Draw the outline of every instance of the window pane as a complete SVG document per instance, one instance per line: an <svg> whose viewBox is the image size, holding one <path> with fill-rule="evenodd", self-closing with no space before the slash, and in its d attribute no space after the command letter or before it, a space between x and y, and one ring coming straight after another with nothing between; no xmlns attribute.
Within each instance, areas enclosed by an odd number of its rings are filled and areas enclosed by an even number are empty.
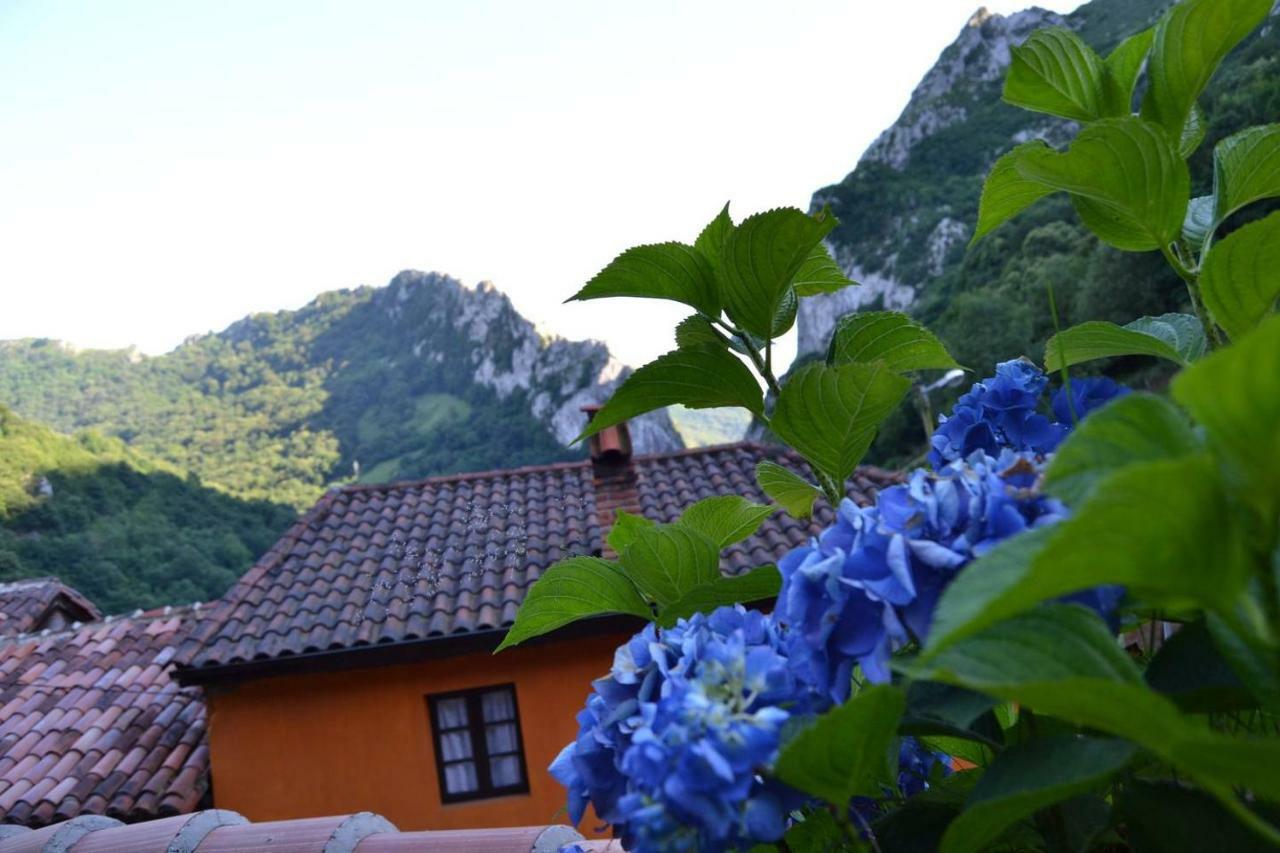
<svg viewBox="0 0 1280 853"><path fill-rule="evenodd" d="M465 698L460 697L442 700L436 703L437 722L440 729L447 729L465 727L468 722L466 703Z"/></svg>
<svg viewBox="0 0 1280 853"><path fill-rule="evenodd" d="M501 723L486 726L486 742L487 750L490 754L515 752L519 751L519 746L516 727L514 723Z"/></svg>
<svg viewBox="0 0 1280 853"><path fill-rule="evenodd" d="M496 757L490 760L490 770L493 787L505 787L517 785L522 781L521 777L519 757L514 755Z"/></svg>
<svg viewBox="0 0 1280 853"><path fill-rule="evenodd" d="M485 722L498 722L516 719L513 693L510 689L505 688L484 694L482 698L483 715Z"/></svg>
<svg viewBox="0 0 1280 853"><path fill-rule="evenodd" d="M441 733L441 761L453 761L461 759L470 758L473 754L471 739L469 731L465 730Z"/></svg>
<svg viewBox="0 0 1280 853"><path fill-rule="evenodd" d="M456 764L446 765L445 770L445 778L446 792L450 794L459 794L477 791L479 786L475 764L469 761Z"/></svg>

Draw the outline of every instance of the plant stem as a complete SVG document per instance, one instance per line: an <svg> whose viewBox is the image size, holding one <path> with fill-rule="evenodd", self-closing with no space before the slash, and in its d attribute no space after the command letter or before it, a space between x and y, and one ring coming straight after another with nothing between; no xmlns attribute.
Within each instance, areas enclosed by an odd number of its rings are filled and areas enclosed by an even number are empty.
<svg viewBox="0 0 1280 853"><path fill-rule="evenodd" d="M834 479L810 463L810 467L823 491L832 509L837 510L844 496L843 490L841 484L837 483Z"/></svg>
<svg viewBox="0 0 1280 853"><path fill-rule="evenodd" d="M1194 310L1203 328L1208 346L1210 350L1219 348L1224 344L1219 331L1210 317L1201 297L1198 272L1188 268L1183 261L1166 245L1161 251L1167 262L1185 283Z"/></svg>
<svg viewBox="0 0 1280 853"><path fill-rule="evenodd" d="M875 853L883 853L873 830L864 817L855 810L850 810L865 834L866 841L870 844ZM859 840L859 836L854 830L849 817L836 813L837 821L845 831L846 836L854 840Z"/></svg>
<svg viewBox="0 0 1280 853"><path fill-rule="evenodd" d="M770 390L777 396L781 390L776 378L773 374L771 367L761 355L759 350L754 344L747 333L725 323L716 318L712 323L718 325L731 335L739 340L753 365L765 381Z"/></svg>

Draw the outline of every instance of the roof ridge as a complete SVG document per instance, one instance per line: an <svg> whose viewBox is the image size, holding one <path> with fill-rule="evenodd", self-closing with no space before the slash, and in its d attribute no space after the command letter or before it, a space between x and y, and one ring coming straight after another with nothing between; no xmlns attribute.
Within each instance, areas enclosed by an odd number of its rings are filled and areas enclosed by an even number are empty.
<svg viewBox="0 0 1280 853"><path fill-rule="evenodd" d="M172 605L141 612L137 611L125 614L108 614L92 621L76 621L58 629L47 628L34 631L10 633L0 633L0 645L15 644L54 639L58 639L88 630L99 630L105 626L114 626L125 623L147 624L160 620L174 618L186 618L198 613L206 607L203 603L197 602L187 605Z"/></svg>
<svg viewBox="0 0 1280 853"><path fill-rule="evenodd" d="M344 485L331 490L330 494L357 494L382 491L390 491L453 482L460 482L550 471L585 468L590 465L590 459L581 459L497 469L449 474L432 475L424 478L392 481L385 483L359 483Z"/></svg>
<svg viewBox="0 0 1280 853"><path fill-rule="evenodd" d="M356 494L403 489L454 482L461 482L551 471L590 467L590 459L580 459L508 468L489 469L481 471L434 475L422 478L379 483L357 483L337 487L331 491L346 494ZM786 452L782 446L744 439L738 441L633 456L633 461L646 461L668 458L681 458L694 455L740 449L769 451L776 450Z"/></svg>

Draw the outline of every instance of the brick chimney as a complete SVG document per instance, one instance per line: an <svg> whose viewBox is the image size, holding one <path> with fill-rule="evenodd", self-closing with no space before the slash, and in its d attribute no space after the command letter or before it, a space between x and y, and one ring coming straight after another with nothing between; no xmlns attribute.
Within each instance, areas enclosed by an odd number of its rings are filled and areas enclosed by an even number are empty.
<svg viewBox="0 0 1280 853"><path fill-rule="evenodd" d="M607 536L619 509L635 514L640 514L636 472L632 462L632 445L628 425L624 422L606 428L588 438L593 475L593 487L597 517L603 535ZM589 422L602 407L594 404L582 407ZM610 559L617 556L605 542L602 546L602 556Z"/></svg>

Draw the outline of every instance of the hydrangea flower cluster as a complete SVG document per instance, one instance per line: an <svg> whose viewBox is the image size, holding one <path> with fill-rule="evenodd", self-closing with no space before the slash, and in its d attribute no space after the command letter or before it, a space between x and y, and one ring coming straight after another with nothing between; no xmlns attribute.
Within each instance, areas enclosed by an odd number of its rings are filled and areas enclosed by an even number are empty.
<svg viewBox="0 0 1280 853"><path fill-rule="evenodd" d="M958 400L950 416L943 416L931 440L930 463L936 470L980 450L994 457L1004 448L1041 454L1051 453L1068 433L1075 422L1115 397L1128 393L1128 389L1106 378L1086 378L1071 380L1069 394L1064 386L1054 393L1050 406L1054 420L1039 412L1042 394L1049 378L1030 362L1020 359L1000 363L995 376L977 383Z"/></svg>
<svg viewBox="0 0 1280 853"><path fill-rule="evenodd" d="M1009 536L1065 518L1066 507L1036 489L1045 459L1081 417L1127 390L1107 380L1074 380L1069 396L1060 390L1051 401L1052 419L1038 411L1048 378L1027 361L1001 363L994 378L975 384L940 425L929 456L936 470L916 469L904 484L883 490L870 508L843 501L832 526L779 561L783 582L772 616L734 606L700 614L661 631L650 625L617 651L610 675L597 681L579 718L579 737L556 758L550 772L568 788L570 817L576 825L590 801L600 819L614 826L628 850L727 850L775 840L785 832L787 812L804 805L805 797L767 776L789 725L848 699L855 665L870 682L888 682L891 652L911 641L926 639L941 592L964 566ZM899 788L906 797L922 790L940 757L906 737L901 743ZM1122 591L1106 587L1070 597L1108 615ZM868 820L878 812L876 801L865 800L850 806Z"/></svg>
<svg viewBox="0 0 1280 853"><path fill-rule="evenodd" d="M791 670L777 630L769 617L737 606L697 615L659 633L651 625L618 650L610 675L598 681L584 711L579 714L579 736L551 765L552 774L570 790L570 820L579 821L589 799L602 819L619 828L627 850L723 850L782 837L787 811L803 802L802 796L761 774L777 754L784 726L794 715L811 713L804 688Z"/></svg>
<svg viewBox="0 0 1280 853"><path fill-rule="evenodd" d="M878 684L889 681L889 654L912 639L925 639L941 592L959 569L1003 539L1022 531L1060 520L1066 512L1060 503L1031 489L1039 471L1033 456L1006 450L996 459L976 450L970 458L937 471L915 470L907 483L882 491L875 506L859 507L846 499L838 509L836 522L810 544L791 551L778 564L784 581L773 617L786 629L787 649L798 673L811 687L838 703L848 698L854 664L859 665L865 678Z"/></svg>

